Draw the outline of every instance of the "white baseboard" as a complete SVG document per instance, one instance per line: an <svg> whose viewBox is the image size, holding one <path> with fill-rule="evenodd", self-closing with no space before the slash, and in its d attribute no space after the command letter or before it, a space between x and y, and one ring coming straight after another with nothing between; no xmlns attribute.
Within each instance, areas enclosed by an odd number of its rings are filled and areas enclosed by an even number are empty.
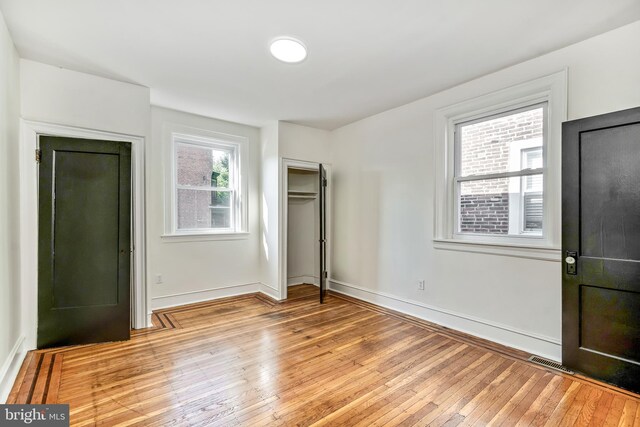
<svg viewBox="0 0 640 427"><path fill-rule="evenodd" d="M253 293L261 291L262 285L260 282L246 284L225 286L217 288L193 291L183 293L168 295L152 297L151 302L152 311L153 310L201 302L227 297Z"/></svg>
<svg viewBox="0 0 640 427"><path fill-rule="evenodd" d="M17 340L0 369L0 402L5 403L12 388L19 371L27 352L23 347L24 340L24 336L20 336Z"/></svg>
<svg viewBox="0 0 640 427"><path fill-rule="evenodd" d="M333 279L329 279L331 290L384 307L453 329L550 359L560 363L562 351L560 340L538 334L520 330L509 326L463 314L381 292L371 290L358 286Z"/></svg>
<svg viewBox="0 0 640 427"><path fill-rule="evenodd" d="M311 275L303 275L299 276L291 277L287 278L287 286L302 284L313 284L319 286L319 277L318 277Z"/></svg>
<svg viewBox="0 0 640 427"><path fill-rule="evenodd" d="M280 297L279 290L273 288L263 283L260 283L260 292L276 300L280 300L281 298Z"/></svg>
<svg viewBox="0 0 640 427"><path fill-rule="evenodd" d="M216 288L200 290L170 295L151 297L151 306L152 310L161 309L190 304L214 300L222 298L260 292L274 299L279 300L279 294L277 290L261 282L257 282L247 284L233 285ZM151 320L151 313L148 313L148 319L149 325L152 325Z"/></svg>

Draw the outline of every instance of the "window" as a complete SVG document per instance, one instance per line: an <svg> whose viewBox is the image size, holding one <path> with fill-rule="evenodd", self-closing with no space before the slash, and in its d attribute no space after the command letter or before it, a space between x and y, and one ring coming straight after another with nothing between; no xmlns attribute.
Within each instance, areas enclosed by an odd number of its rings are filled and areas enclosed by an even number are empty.
<svg viewBox="0 0 640 427"><path fill-rule="evenodd" d="M468 100L436 111L435 117L436 137L435 167L436 171L436 199L434 247L442 249L492 253L540 259L559 260L560 234L560 209L561 125L566 116L566 71L555 74Z"/></svg>
<svg viewBox="0 0 640 427"><path fill-rule="evenodd" d="M245 138L219 134L195 129L180 129L180 132L170 132L172 176L170 190L168 213L169 224L165 236L223 235L243 233L246 229L246 191L244 187L246 180L243 176L242 161Z"/></svg>
<svg viewBox="0 0 640 427"><path fill-rule="evenodd" d="M235 227L237 196L235 185L236 175L234 166L236 153L236 148L213 143L207 144L191 142L178 137L175 141L176 183L176 230L181 231L214 230L234 231Z"/></svg>
<svg viewBox="0 0 640 427"><path fill-rule="evenodd" d="M543 227L543 189L545 133L547 103L542 103L455 124L455 156L457 160L455 178L457 222L456 234L500 235L542 237Z"/></svg>

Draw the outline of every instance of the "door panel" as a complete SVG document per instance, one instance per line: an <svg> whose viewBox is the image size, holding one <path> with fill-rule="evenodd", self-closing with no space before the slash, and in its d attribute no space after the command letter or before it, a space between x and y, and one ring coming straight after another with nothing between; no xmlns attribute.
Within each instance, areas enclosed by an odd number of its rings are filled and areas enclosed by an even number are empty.
<svg viewBox="0 0 640 427"><path fill-rule="evenodd" d="M55 160L54 246L55 260L55 269L53 273L53 308L64 308L118 304L118 289L112 284L117 282L118 270L118 187L119 156L111 154L87 153L56 151ZM94 243L101 242L100 246Z"/></svg>
<svg viewBox="0 0 640 427"><path fill-rule="evenodd" d="M130 323L130 257L131 145L125 142L100 141L40 136L41 160L39 175L39 255L38 312L38 348L128 339Z"/></svg>
<svg viewBox="0 0 640 427"><path fill-rule="evenodd" d="M571 369L634 391L640 391L640 169L640 168L640 108L563 123L563 251L566 258L563 265L563 363Z"/></svg>
<svg viewBox="0 0 640 427"><path fill-rule="evenodd" d="M320 278L319 282L320 288L320 303L323 303L325 297L326 287L327 268L326 255L326 246L327 242L326 235L326 200L327 176L326 171L322 164L319 164L319 203L320 239L319 243L320 247L319 255L320 271Z"/></svg>
<svg viewBox="0 0 640 427"><path fill-rule="evenodd" d="M581 255L586 256L630 260L640 260L640 200L637 196L640 179L640 169L638 163L640 124L583 132L580 143L580 203L582 215L581 220ZM606 140L606 147L602 146Z"/></svg>
<svg viewBox="0 0 640 427"><path fill-rule="evenodd" d="M582 325L580 333L581 348L588 350L596 351L620 358L640 361L640 346L636 339L640 336L640 293L582 285L580 298L581 302L580 307L581 311L580 316Z"/></svg>

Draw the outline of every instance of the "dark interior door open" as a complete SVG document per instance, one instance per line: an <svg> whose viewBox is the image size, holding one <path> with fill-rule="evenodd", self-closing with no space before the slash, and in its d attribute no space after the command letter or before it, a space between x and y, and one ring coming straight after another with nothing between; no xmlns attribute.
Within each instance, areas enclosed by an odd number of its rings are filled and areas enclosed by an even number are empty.
<svg viewBox="0 0 640 427"><path fill-rule="evenodd" d="M640 392L640 107L639 108L563 123L563 338L563 364L574 370L636 392Z"/></svg>
<svg viewBox="0 0 640 427"><path fill-rule="evenodd" d="M37 348L122 340L129 339L130 333L131 149L131 143L40 136L39 190L38 315Z"/></svg>
<svg viewBox="0 0 640 427"><path fill-rule="evenodd" d="M321 163L319 166L319 222L320 220L319 229L320 238L319 243L320 247L319 256L320 276L319 280L320 294L320 303L323 303L325 295L326 289L327 270L326 249L327 240L326 237L326 199L327 177L326 170Z"/></svg>

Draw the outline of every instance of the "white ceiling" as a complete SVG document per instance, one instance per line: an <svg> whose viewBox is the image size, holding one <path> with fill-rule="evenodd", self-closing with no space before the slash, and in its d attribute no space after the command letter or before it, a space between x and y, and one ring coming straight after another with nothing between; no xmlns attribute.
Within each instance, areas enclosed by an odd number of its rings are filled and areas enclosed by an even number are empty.
<svg viewBox="0 0 640 427"><path fill-rule="evenodd" d="M0 7L21 57L151 87L152 104L259 126L274 118L329 130L434 93L463 82L640 19L640 0L260 0L0 0ZM303 40L309 49L309 56L302 64L288 65L271 58L267 46L274 37L290 34Z"/></svg>

